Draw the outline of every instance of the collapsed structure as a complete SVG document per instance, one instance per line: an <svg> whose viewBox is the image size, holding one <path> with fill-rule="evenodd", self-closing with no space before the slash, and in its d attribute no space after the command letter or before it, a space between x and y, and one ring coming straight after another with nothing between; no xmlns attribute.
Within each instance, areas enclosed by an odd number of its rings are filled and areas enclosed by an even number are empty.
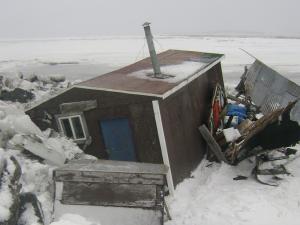
<svg viewBox="0 0 300 225"><path fill-rule="evenodd" d="M203 137L206 141L213 156L219 160L232 165L236 165L247 158L255 157L256 161L256 165L253 170L254 175L260 183L276 186L277 184L264 182L259 179L257 175L270 175L280 180L276 175L289 174L282 163L267 169L261 170L260 167L263 163L271 161L278 161L289 158L289 156L295 154L296 150L287 147L296 145L300 139L300 104L298 100L300 95L300 87L263 63L260 60L256 59L249 69L246 69L237 88L237 96L227 95L232 103L227 103L222 96L227 96L220 90L216 89L212 102L212 107L210 121L207 125L200 126L199 129ZM262 113L262 116L257 117L257 113ZM216 109L215 105L219 106Z"/></svg>

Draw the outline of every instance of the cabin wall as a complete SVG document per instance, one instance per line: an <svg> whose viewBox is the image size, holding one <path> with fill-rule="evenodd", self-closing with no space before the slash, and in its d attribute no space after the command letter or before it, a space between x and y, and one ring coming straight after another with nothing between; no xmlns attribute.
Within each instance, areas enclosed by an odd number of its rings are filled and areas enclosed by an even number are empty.
<svg viewBox="0 0 300 225"><path fill-rule="evenodd" d="M137 162L162 163L162 158L152 104L153 97L133 95L118 93L95 90L77 88L73 88L26 112L36 124L39 127L43 130L50 128L58 131L58 126L54 115L61 114L59 105L64 103L93 100L97 101L98 108L83 112L86 122L89 134L92 139L92 143L86 148L85 152L100 158L107 159L108 157L105 148L100 126L100 121L102 120L118 118L128 118L132 132L136 153ZM51 120L51 124L45 122L45 114L50 114L52 118Z"/></svg>
<svg viewBox="0 0 300 225"><path fill-rule="evenodd" d="M200 163L206 151L206 143L201 137L198 128L201 124L207 123L210 109L209 105L210 105L214 89L217 83L224 87L222 75L221 65L220 63L175 93L164 100L159 102L162 120L166 142L174 184L175 186L177 184L185 178L190 176L191 171Z"/></svg>

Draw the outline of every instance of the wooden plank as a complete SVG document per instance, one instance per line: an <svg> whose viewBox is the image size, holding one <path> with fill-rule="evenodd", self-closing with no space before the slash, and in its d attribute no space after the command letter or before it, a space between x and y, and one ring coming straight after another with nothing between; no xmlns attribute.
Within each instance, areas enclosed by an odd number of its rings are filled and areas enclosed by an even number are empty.
<svg viewBox="0 0 300 225"><path fill-rule="evenodd" d="M220 147L213 137L210 133L206 126L204 125L203 125L199 127L199 130L203 137L207 143L209 147L215 155L220 162L223 161L227 163L229 163L225 156L224 155Z"/></svg>
<svg viewBox="0 0 300 225"><path fill-rule="evenodd" d="M168 170L168 169L165 165L161 164L144 163L138 162L121 161L111 160L95 160L97 161L89 160L77 160L72 162L72 161L64 166L57 169L56 171L93 171L113 173L127 173L150 174L166 174Z"/></svg>
<svg viewBox="0 0 300 225"><path fill-rule="evenodd" d="M108 183L131 184L147 184L163 185L165 184L165 180L164 175L154 174L133 174L127 173L129 174L123 173L109 173L94 171L64 171L56 170L58 171L54 171L54 176L53 176L55 181L71 181L101 183Z"/></svg>
<svg viewBox="0 0 300 225"><path fill-rule="evenodd" d="M98 183L92 183L72 182L64 182L63 188L62 199L62 204L79 205L89 205L106 206L129 207L154 208L156 207L156 185L126 184L120 184Z"/></svg>
<svg viewBox="0 0 300 225"><path fill-rule="evenodd" d="M97 100L90 100L88 101L73 102L65 103L60 104L60 109L61 113L65 114L70 113L77 112L81 112L86 111L97 108Z"/></svg>

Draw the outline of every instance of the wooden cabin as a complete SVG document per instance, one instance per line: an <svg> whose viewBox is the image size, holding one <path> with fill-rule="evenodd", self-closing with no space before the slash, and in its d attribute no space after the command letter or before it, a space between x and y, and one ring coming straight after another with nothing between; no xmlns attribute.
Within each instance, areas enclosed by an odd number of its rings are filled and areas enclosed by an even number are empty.
<svg viewBox="0 0 300 225"><path fill-rule="evenodd" d="M221 63L223 55L219 54L177 50L168 50L157 55L162 73L159 77L153 75L151 60L147 58L112 72L94 78L75 85L58 95L31 108L26 112L41 129L51 128L74 140L87 153L102 159L143 162L147 163L164 164L169 167L167 181L170 191L174 190L174 186L185 178L190 176L190 172L199 164L206 151L206 144L199 134L198 127L208 121L209 107L214 89L218 82L223 88L223 81Z"/></svg>

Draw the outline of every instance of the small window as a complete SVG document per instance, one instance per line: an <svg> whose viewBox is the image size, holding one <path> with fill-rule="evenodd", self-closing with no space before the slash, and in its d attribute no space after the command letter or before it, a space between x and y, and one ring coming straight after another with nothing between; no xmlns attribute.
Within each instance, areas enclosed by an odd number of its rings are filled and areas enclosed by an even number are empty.
<svg viewBox="0 0 300 225"><path fill-rule="evenodd" d="M65 136L66 136L75 140L76 141L85 140L86 138L86 132L85 132L81 116L79 115L73 115L75 116L70 116L60 117L58 118L61 129Z"/></svg>

